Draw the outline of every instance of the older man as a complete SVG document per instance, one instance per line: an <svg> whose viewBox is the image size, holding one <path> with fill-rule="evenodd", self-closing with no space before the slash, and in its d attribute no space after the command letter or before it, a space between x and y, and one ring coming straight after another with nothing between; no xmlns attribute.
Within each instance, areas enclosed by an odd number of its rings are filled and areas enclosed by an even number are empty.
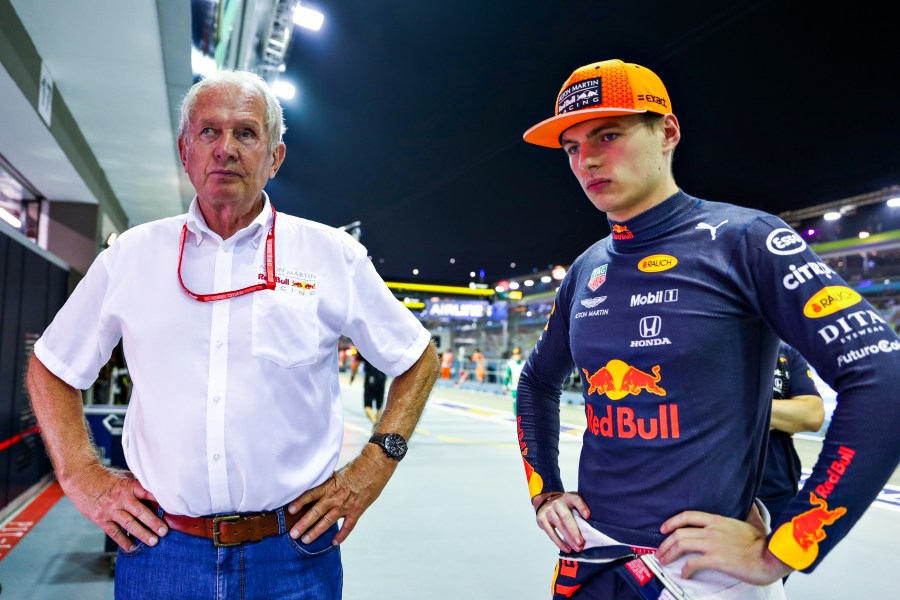
<svg viewBox="0 0 900 600"><path fill-rule="evenodd" d="M338 547L386 484L402 458L436 376L437 358L428 333L391 294L375 271L363 247L344 232L276 211L262 187L277 173L285 158L283 111L265 81L252 73L220 71L194 85L183 100L179 147L182 164L197 192L187 214L134 227L101 255L37 343L27 379L32 403L61 485L76 507L120 544L116 576L116 598L340 598L343 577ZM343 430L335 348L341 335L349 336L375 365L394 377L383 418L359 456L336 471ZM101 466L84 425L81 396L121 338L134 387L122 434L129 472Z"/></svg>

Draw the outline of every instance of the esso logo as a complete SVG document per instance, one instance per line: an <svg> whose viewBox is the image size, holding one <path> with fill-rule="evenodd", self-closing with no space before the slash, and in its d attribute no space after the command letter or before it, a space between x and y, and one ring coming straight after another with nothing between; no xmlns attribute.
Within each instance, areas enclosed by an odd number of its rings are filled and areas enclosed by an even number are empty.
<svg viewBox="0 0 900 600"><path fill-rule="evenodd" d="M807 244L797 233L790 229L786 228L780 228L772 231L768 236L766 242L767 249L772 253L778 255L790 255L799 253L807 248Z"/></svg>

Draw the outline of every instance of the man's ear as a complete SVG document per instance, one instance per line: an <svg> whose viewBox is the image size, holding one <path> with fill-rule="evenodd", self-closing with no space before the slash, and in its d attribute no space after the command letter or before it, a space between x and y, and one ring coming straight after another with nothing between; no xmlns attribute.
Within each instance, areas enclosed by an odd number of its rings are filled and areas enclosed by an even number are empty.
<svg viewBox="0 0 900 600"><path fill-rule="evenodd" d="M273 178L282 165L286 155L286 147L284 143L279 143L273 151L272 157L273 161L270 171L269 178Z"/></svg>
<svg viewBox="0 0 900 600"><path fill-rule="evenodd" d="M672 150L676 147L680 140L681 135L680 130L680 125L677 118L674 114L670 113L666 115L665 114L662 125L662 130L664 134L664 150L668 151Z"/></svg>
<svg viewBox="0 0 900 600"><path fill-rule="evenodd" d="M187 172L186 164L186 160L187 144L184 140L183 135L180 135L177 140L179 152L179 154L184 171Z"/></svg>

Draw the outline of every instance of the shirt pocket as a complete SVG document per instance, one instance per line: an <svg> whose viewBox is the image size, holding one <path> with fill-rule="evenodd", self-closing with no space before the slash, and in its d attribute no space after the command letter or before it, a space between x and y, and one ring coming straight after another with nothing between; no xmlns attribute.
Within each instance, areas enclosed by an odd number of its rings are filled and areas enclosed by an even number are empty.
<svg viewBox="0 0 900 600"><path fill-rule="evenodd" d="M251 353L255 356L269 360L285 368L290 368L316 363L320 336L320 327L317 312L318 298L314 296L300 295L264 290L253 294L251 345Z"/></svg>

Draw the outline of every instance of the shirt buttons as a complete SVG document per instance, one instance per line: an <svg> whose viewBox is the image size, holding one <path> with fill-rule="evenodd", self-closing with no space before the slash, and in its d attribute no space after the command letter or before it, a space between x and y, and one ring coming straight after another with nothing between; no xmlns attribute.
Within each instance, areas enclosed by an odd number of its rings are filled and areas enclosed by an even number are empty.
<svg viewBox="0 0 900 600"><path fill-rule="evenodd" d="M217 461L220 459L220 454L217 453L213 455L213 459Z"/></svg>
<svg viewBox="0 0 900 600"><path fill-rule="evenodd" d="M217 395L212 398L212 399L214 403L218 403L220 399L220 396Z"/></svg>
<svg viewBox="0 0 900 600"><path fill-rule="evenodd" d="M215 344L216 348L220 348L223 346L223 342L221 340L217 340Z"/></svg>

